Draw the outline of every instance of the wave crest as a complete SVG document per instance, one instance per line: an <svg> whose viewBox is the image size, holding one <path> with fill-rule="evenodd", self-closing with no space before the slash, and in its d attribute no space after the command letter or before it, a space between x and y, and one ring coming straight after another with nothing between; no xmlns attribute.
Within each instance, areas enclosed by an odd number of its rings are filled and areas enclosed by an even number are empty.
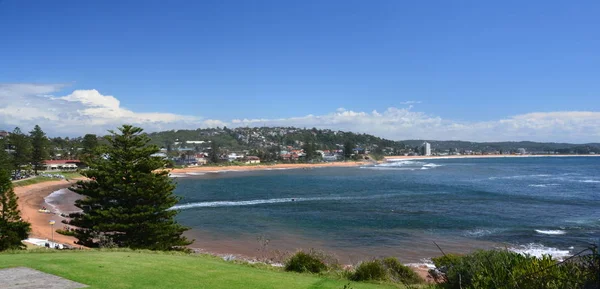
<svg viewBox="0 0 600 289"><path fill-rule="evenodd" d="M571 254L570 250L563 250L556 248L551 247L547 247L541 244L531 243L526 245L522 245L518 247L509 248L510 251L524 255L532 256L537 258L541 258L545 255L551 256L555 259L560 261L572 255Z"/></svg>
<svg viewBox="0 0 600 289"><path fill-rule="evenodd" d="M540 234L553 235L562 235L566 234L566 232L562 230L541 230L535 229L536 232Z"/></svg>

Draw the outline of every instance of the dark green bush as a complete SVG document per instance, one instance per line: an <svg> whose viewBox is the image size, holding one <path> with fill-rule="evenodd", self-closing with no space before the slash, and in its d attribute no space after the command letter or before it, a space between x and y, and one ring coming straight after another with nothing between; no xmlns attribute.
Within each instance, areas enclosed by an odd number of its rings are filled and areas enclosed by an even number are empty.
<svg viewBox="0 0 600 289"><path fill-rule="evenodd" d="M380 260L374 260L370 261L365 261L359 264L356 268L354 273L350 277L351 280L356 281L379 280L387 280L389 279L388 275L388 271Z"/></svg>
<svg viewBox="0 0 600 289"><path fill-rule="evenodd" d="M417 273L407 266L403 265L398 259L390 257L380 260L365 261L359 264L354 271L349 277L350 280L357 281L375 280L378 281L389 281L406 284L416 284L424 282Z"/></svg>
<svg viewBox="0 0 600 289"><path fill-rule="evenodd" d="M557 261L548 256L537 258L507 251L491 250L489 251L479 251L463 256L450 255L433 259L434 264L445 276L445 282L439 285L442 288L451 289L486 288L507 289L511 288L530 289L586 288L586 284L590 283L588 278L593 278L591 269L578 262L566 262L557 266Z"/></svg>
<svg viewBox="0 0 600 289"><path fill-rule="evenodd" d="M415 284L422 283L423 279L413 270L409 267L402 264L397 258L390 257L382 260L383 265L387 268L390 277L394 282L398 282L406 284Z"/></svg>
<svg viewBox="0 0 600 289"><path fill-rule="evenodd" d="M285 265L285 270L303 273L304 272L319 273L328 269L328 267L325 263L325 261L320 258L320 254L314 251L304 252L305 251L300 251L288 259Z"/></svg>
<svg viewBox="0 0 600 289"><path fill-rule="evenodd" d="M67 236L75 236L75 231L73 230L68 230L58 229L57 228L56 233Z"/></svg>

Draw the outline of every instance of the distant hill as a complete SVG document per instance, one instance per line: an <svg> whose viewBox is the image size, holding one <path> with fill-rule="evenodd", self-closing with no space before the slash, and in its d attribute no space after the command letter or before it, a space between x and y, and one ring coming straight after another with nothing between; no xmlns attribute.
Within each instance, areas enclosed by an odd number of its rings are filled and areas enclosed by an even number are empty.
<svg viewBox="0 0 600 289"><path fill-rule="evenodd" d="M381 149L390 152L403 150L406 146L401 142L385 139L367 134L357 134L352 132L336 131L325 129L304 129L292 127L268 127L238 128L230 129L225 127L219 128L188 130L177 130L149 133L148 136L152 139L152 143L162 147L172 146L204 148L209 147L211 143L198 143L202 142L217 142L221 148L232 150L264 149L269 148L290 146L298 149L306 142L315 143L318 149L326 149L331 150L341 148L345 142L350 142L357 147L368 150Z"/></svg>

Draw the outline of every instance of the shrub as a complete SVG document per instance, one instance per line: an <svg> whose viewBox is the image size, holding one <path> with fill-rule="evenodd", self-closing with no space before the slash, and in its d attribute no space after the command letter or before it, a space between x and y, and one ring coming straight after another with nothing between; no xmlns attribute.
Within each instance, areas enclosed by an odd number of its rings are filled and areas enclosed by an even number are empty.
<svg viewBox="0 0 600 289"><path fill-rule="evenodd" d="M390 281L407 284L416 284L424 282L417 273L407 266L403 265L398 259L390 257L380 260L365 261L359 264L355 270L354 273L349 276L349 279L356 281L376 280L379 281Z"/></svg>
<svg viewBox="0 0 600 289"><path fill-rule="evenodd" d="M285 265L285 270L288 271L300 272L301 273L306 272L315 273L319 273L328 269L328 267L325 263L319 256L316 252L311 250L310 252L299 251L288 260Z"/></svg>
<svg viewBox="0 0 600 289"><path fill-rule="evenodd" d="M390 278L395 282L399 282L407 284L417 284L423 282L422 278L413 270L409 267L404 265L396 258L390 257L382 260L383 265L387 268Z"/></svg>
<svg viewBox="0 0 600 289"><path fill-rule="evenodd" d="M355 270L355 272L351 275L350 279L354 281L380 280L388 280L388 271L380 260L374 260L370 261L365 261L359 264Z"/></svg>
<svg viewBox="0 0 600 289"><path fill-rule="evenodd" d="M507 251L491 250L489 251L479 251L463 256L450 255L433 259L435 265L445 276L445 283L439 284L441 288L453 289L458 288L493 288L502 289L506 288L537 289L584 288L592 275L589 268L578 262L566 262L557 266L557 261L548 256L537 258Z"/></svg>
<svg viewBox="0 0 600 289"><path fill-rule="evenodd" d="M56 233L67 236L75 236L75 231L73 230L68 230L58 229L57 228Z"/></svg>

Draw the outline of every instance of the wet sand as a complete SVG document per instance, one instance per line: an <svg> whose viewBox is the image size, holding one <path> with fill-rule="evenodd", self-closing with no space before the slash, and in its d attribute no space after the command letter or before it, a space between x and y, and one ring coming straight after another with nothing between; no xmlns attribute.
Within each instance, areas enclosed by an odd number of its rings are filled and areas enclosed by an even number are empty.
<svg viewBox="0 0 600 289"><path fill-rule="evenodd" d="M316 163L312 164L304 163L294 164L286 163L267 165L255 165L237 166L233 165L215 166L202 166L173 169L169 172L176 174L180 173L183 174L187 173L204 172L234 171L248 171L261 170L284 169L305 169L329 167L353 167L371 164L374 163L365 161L363 162L338 162Z"/></svg>
<svg viewBox="0 0 600 289"><path fill-rule="evenodd" d="M48 213L39 212L39 209L45 206L51 211L51 209L45 202L44 198L54 192L58 190L67 188L72 185L75 181L71 182L64 180L58 180L54 181L50 181L14 188L15 193L19 199L18 203L22 218L31 224L31 230L30 237L51 240L53 230L61 229L66 225L61 222L64 218L52 212ZM53 236L55 242L63 243L73 246L76 239L72 237L59 234L54 232ZM53 227L49 223L51 219L56 222Z"/></svg>

